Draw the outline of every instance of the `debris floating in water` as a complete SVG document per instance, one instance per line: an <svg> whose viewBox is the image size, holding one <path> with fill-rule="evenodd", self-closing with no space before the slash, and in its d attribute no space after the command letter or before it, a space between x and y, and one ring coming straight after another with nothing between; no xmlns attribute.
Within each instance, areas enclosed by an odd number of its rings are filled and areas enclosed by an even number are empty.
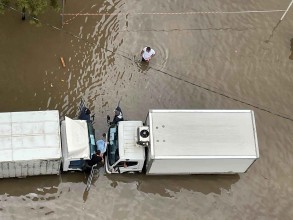
<svg viewBox="0 0 293 220"><path fill-rule="evenodd" d="M66 67L65 62L63 58L64 57L60 57L61 62L63 67Z"/></svg>

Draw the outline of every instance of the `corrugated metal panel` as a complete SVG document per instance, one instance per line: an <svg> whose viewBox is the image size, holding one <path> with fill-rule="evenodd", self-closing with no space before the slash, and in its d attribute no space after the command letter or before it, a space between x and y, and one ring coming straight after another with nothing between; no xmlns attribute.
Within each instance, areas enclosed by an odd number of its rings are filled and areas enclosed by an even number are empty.
<svg viewBox="0 0 293 220"><path fill-rule="evenodd" d="M20 172L19 176L28 176L28 163L26 162L24 163L17 163L18 167L19 165Z"/></svg>
<svg viewBox="0 0 293 220"><path fill-rule="evenodd" d="M9 162L8 165L9 173L9 177L16 177L15 166L14 162Z"/></svg>
<svg viewBox="0 0 293 220"><path fill-rule="evenodd" d="M28 169L28 176L33 176L34 174L34 161L27 161Z"/></svg>
<svg viewBox="0 0 293 220"><path fill-rule="evenodd" d="M7 178L10 177L9 170L9 165L8 167L9 162L3 162L2 165L2 170L3 178Z"/></svg>
<svg viewBox="0 0 293 220"><path fill-rule="evenodd" d="M53 172L53 165L54 161L47 161L47 168L46 173L48 174L52 174Z"/></svg>
<svg viewBox="0 0 293 220"><path fill-rule="evenodd" d="M15 167L15 174L17 177L22 176L22 168L20 164L18 163L14 163Z"/></svg>
<svg viewBox="0 0 293 220"><path fill-rule="evenodd" d="M61 160L58 159L54 160L42 160L28 161L8 162L4 162L0 163L0 178L19 177L31 176L40 175L55 174L59 174L60 170L60 161Z"/></svg>

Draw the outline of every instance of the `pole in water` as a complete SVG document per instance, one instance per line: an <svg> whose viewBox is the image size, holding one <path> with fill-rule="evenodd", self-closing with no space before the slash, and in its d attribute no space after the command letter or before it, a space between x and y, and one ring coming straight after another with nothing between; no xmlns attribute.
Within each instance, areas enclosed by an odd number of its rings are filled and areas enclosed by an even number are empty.
<svg viewBox="0 0 293 220"><path fill-rule="evenodd" d="M289 10L293 3L293 0L292 0L288 7L282 16L280 20L282 21L285 16Z"/></svg>
<svg viewBox="0 0 293 220"><path fill-rule="evenodd" d="M64 21L64 8L65 4L64 6L64 0L62 0L62 17L61 15L62 23L62 27L63 29Z"/></svg>
<svg viewBox="0 0 293 220"><path fill-rule="evenodd" d="M22 20L25 20L26 19L25 14L25 7L23 7L22 12Z"/></svg>

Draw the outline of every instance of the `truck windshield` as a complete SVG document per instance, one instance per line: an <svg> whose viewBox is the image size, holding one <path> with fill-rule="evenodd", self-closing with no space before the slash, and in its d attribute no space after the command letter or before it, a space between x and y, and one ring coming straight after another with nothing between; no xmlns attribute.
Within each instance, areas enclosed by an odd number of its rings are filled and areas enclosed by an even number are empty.
<svg viewBox="0 0 293 220"><path fill-rule="evenodd" d="M119 160L119 156L118 139L118 129L117 125L111 125L108 132L108 140L109 144L108 145L107 153L109 164L110 165L112 166L115 162Z"/></svg>
<svg viewBox="0 0 293 220"><path fill-rule="evenodd" d="M93 155L96 149L95 136L95 129L94 129L92 124L91 122L87 122L88 131L89 139L90 156L91 157L92 153Z"/></svg>

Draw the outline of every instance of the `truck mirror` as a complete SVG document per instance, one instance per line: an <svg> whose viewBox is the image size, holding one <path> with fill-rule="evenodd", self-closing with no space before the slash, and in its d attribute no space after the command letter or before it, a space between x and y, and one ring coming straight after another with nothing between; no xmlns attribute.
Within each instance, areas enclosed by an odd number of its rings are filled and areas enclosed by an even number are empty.
<svg viewBox="0 0 293 220"><path fill-rule="evenodd" d="M107 116L107 121L108 125L110 121L110 116L108 114Z"/></svg>

